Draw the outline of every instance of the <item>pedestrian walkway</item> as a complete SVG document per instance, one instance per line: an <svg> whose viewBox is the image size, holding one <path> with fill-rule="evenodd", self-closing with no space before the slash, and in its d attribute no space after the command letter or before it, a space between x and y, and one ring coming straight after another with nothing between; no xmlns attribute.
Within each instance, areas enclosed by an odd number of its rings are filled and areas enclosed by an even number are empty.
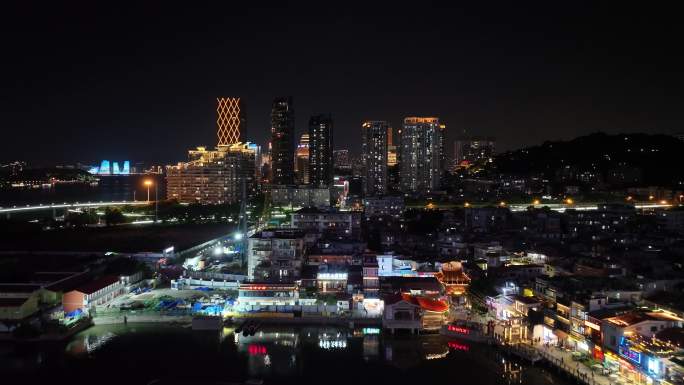
<svg viewBox="0 0 684 385"><path fill-rule="evenodd" d="M597 372L595 372L590 368L578 361L574 361L573 358L572 353L553 346L548 346L538 345L537 349L544 359L559 369L565 372L586 384L591 385L611 385L618 384L619 382Z"/></svg>

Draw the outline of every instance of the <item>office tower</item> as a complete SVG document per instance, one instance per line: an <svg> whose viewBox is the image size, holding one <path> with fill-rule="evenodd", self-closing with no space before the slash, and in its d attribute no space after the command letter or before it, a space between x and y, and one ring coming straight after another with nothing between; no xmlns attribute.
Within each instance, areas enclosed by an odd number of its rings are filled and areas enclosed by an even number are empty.
<svg viewBox="0 0 684 385"><path fill-rule="evenodd" d="M234 203L240 200L242 196L242 183L244 179L248 195L252 195L255 191L257 172L256 168L260 149L256 145L249 143L235 143L229 146L221 146L214 150L207 150L204 146L188 152L188 162L181 162L176 165L167 167L167 199L172 199L182 203L219 204Z"/></svg>
<svg viewBox="0 0 684 385"><path fill-rule="evenodd" d="M217 98L217 128L218 146L228 146L240 142L240 133L244 131L246 122L244 113L244 109L240 98L228 97Z"/></svg>
<svg viewBox="0 0 684 385"><path fill-rule="evenodd" d="M294 167L296 183L299 184L309 184L309 134L302 134L296 151L295 158L295 163Z"/></svg>
<svg viewBox="0 0 684 385"><path fill-rule="evenodd" d="M467 137L463 136L456 139L454 143L454 160L457 166L462 166L466 167L480 161L486 161L492 157L493 157L495 149L495 139L490 137Z"/></svg>
<svg viewBox="0 0 684 385"><path fill-rule="evenodd" d="M333 122L330 114L319 114L311 117L309 123L309 162L310 184L314 187L328 187L332 185L333 177L333 159L332 155L333 147Z"/></svg>
<svg viewBox="0 0 684 385"><path fill-rule="evenodd" d="M443 130L439 123L439 119L435 117L406 117L404 121L400 139L400 173L401 187L404 192L421 193L431 192L439 188L441 169L440 161L442 156L440 148L443 143L441 138Z"/></svg>
<svg viewBox="0 0 684 385"><path fill-rule="evenodd" d="M333 150L333 161L334 169L343 171L348 172L352 170L352 161L348 149L342 149L338 150Z"/></svg>
<svg viewBox="0 0 684 385"><path fill-rule="evenodd" d="M362 143L363 163L365 170L365 175L364 192L366 196L384 195L387 191L388 137L388 123L384 121L369 121L362 124Z"/></svg>
<svg viewBox="0 0 684 385"><path fill-rule="evenodd" d="M271 183L275 185L285 185L294 183L294 162L295 140L295 120L292 97L281 97L274 100L271 113L271 130L272 134L271 149L271 170L272 178Z"/></svg>
<svg viewBox="0 0 684 385"><path fill-rule="evenodd" d="M397 147L394 143L393 138L394 136L392 127L387 127L387 165L390 167L397 165L398 161L397 152Z"/></svg>

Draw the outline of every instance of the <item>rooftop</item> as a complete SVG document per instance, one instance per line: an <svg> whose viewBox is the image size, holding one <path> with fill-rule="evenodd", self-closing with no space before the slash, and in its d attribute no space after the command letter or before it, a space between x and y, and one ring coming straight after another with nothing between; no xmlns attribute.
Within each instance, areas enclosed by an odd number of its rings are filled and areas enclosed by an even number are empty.
<svg viewBox="0 0 684 385"><path fill-rule="evenodd" d="M674 344L678 346L684 346L684 328L668 328L657 332L656 336L659 340L669 342Z"/></svg>
<svg viewBox="0 0 684 385"><path fill-rule="evenodd" d="M38 284L33 284L27 283L29 284L19 283L4 283L0 285L0 293L31 293L35 291L40 290L42 286Z"/></svg>
<svg viewBox="0 0 684 385"><path fill-rule="evenodd" d="M119 277L112 275L107 275L100 278L83 285L74 290L86 294L91 294L96 292L119 281Z"/></svg>
<svg viewBox="0 0 684 385"><path fill-rule="evenodd" d="M18 307L24 304L27 300L27 298L0 298L0 308L14 307Z"/></svg>
<svg viewBox="0 0 684 385"><path fill-rule="evenodd" d="M609 322L615 325L623 327L635 325L645 321L675 321L680 322L684 320L668 313L662 312L632 312L605 319Z"/></svg>
<svg viewBox="0 0 684 385"><path fill-rule="evenodd" d="M270 239L274 238L279 239L296 239L303 238L305 234L302 230L294 229L289 229L274 228L270 229L265 229L260 232L256 233L249 238L258 239Z"/></svg>
<svg viewBox="0 0 684 385"><path fill-rule="evenodd" d="M341 214L350 215L353 213L349 212L342 212L336 209L322 209L315 207L305 207L293 212L296 214Z"/></svg>
<svg viewBox="0 0 684 385"><path fill-rule="evenodd" d="M541 302L539 298L519 295L514 295L513 298L514 300L522 303L528 305L538 304Z"/></svg>

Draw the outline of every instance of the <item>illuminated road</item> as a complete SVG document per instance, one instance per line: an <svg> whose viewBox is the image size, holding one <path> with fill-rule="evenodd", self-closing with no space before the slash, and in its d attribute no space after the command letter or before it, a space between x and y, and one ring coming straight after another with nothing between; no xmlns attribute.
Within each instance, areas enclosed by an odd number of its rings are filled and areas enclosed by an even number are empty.
<svg viewBox="0 0 684 385"><path fill-rule="evenodd" d="M534 204L530 203L518 204L510 204L482 203L456 204L437 202L432 205L407 205L406 208L414 208L418 209L425 208L443 209L464 208L476 208L491 207L495 206L500 207L507 207L513 212L520 212L525 211L531 206L538 209L546 207L553 211L564 212L569 209L581 211L587 211L598 210L599 205L605 204L605 202L593 202L566 204L564 203L546 203ZM652 203L648 202L638 202L633 204L636 209L647 209L668 208L678 206L675 204L664 203L656 202Z"/></svg>
<svg viewBox="0 0 684 385"><path fill-rule="evenodd" d="M518 212L527 210L528 207L533 206L536 208L540 208L547 207L551 210L559 212L563 212L568 209L572 209L580 211L585 211L598 210L598 203L593 203L579 204L580 203L571 205L565 204L539 204L535 205L529 204L512 204L507 207L513 212ZM633 206L637 209L644 209L667 208L673 207L673 204L649 203L638 203Z"/></svg>
<svg viewBox="0 0 684 385"><path fill-rule="evenodd" d="M26 212L56 209L65 209L94 208L112 206L137 206L148 205L154 202L140 201L110 201L108 202L82 202L55 204L47 204L5 207L0 207L0 214L4 214ZM584 211L597 210L599 203L578 203L569 205L560 203L542 203L537 205L529 204L514 204L506 205L511 211L516 212L525 211L528 207L533 206L537 208L547 207L551 210L559 212L563 212L568 209L572 209ZM669 208L674 206L673 204L655 203L647 203L637 203L633 206L637 209ZM454 208L463 206L451 204L437 204L435 208ZM491 206L494 204L474 204L469 207L484 207ZM421 208L426 206L417 206ZM410 205L406 207L414 207Z"/></svg>
<svg viewBox="0 0 684 385"><path fill-rule="evenodd" d="M44 204L29 206L31 205L24 206L0 207L0 214L6 214L46 210L57 209L68 209L91 208L114 206L126 206L147 205L151 202L143 201L111 201L109 202L87 202L79 203L81 202L56 204Z"/></svg>

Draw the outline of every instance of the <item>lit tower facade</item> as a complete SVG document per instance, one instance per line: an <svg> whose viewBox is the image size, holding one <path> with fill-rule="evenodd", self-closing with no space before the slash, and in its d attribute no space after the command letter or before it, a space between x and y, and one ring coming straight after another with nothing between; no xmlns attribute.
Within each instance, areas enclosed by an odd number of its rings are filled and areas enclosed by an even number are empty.
<svg viewBox="0 0 684 385"><path fill-rule="evenodd" d="M294 183L294 162L295 140L295 118L292 97L281 97L274 100L271 113L271 129L272 135L271 162L272 184L277 185L286 185Z"/></svg>
<svg viewBox="0 0 684 385"><path fill-rule="evenodd" d="M295 158L295 163L294 167L295 171L295 177L297 184L309 184L309 134L302 134L296 151Z"/></svg>
<svg viewBox="0 0 684 385"><path fill-rule="evenodd" d="M333 122L330 114L319 114L311 117L309 123L309 162L310 184L315 187L328 187L332 185L333 177Z"/></svg>
<svg viewBox="0 0 684 385"><path fill-rule="evenodd" d="M398 163L397 154L397 147L394 143L393 136L393 131L392 127L387 127L387 165L391 167L396 165Z"/></svg>
<svg viewBox="0 0 684 385"><path fill-rule="evenodd" d="M438 189L440 181L444 126L439 124L439 119L435 117L406 117L404 121L400 141L400 179L401 187L404 192L430 192Z"/></svg>
<svg viewBox="0 0 684 385"><path fill-rule="evenodd" d="M363 163L365 171L365 175L364 192L366 196L382 195L386 193L387 189L388 167L388 140L389 126L386 121L367 121L362 124L362 141Z"/></svg>
<svg viewBox="0 0 684 385"><path fill-rule="evenodd" d="M245 118L243 105L240 98L230 97L219 97L217 100L217 126L218 146L228 146L240 142L240 137L241 131L244 131L246 122Z"/></svg>

